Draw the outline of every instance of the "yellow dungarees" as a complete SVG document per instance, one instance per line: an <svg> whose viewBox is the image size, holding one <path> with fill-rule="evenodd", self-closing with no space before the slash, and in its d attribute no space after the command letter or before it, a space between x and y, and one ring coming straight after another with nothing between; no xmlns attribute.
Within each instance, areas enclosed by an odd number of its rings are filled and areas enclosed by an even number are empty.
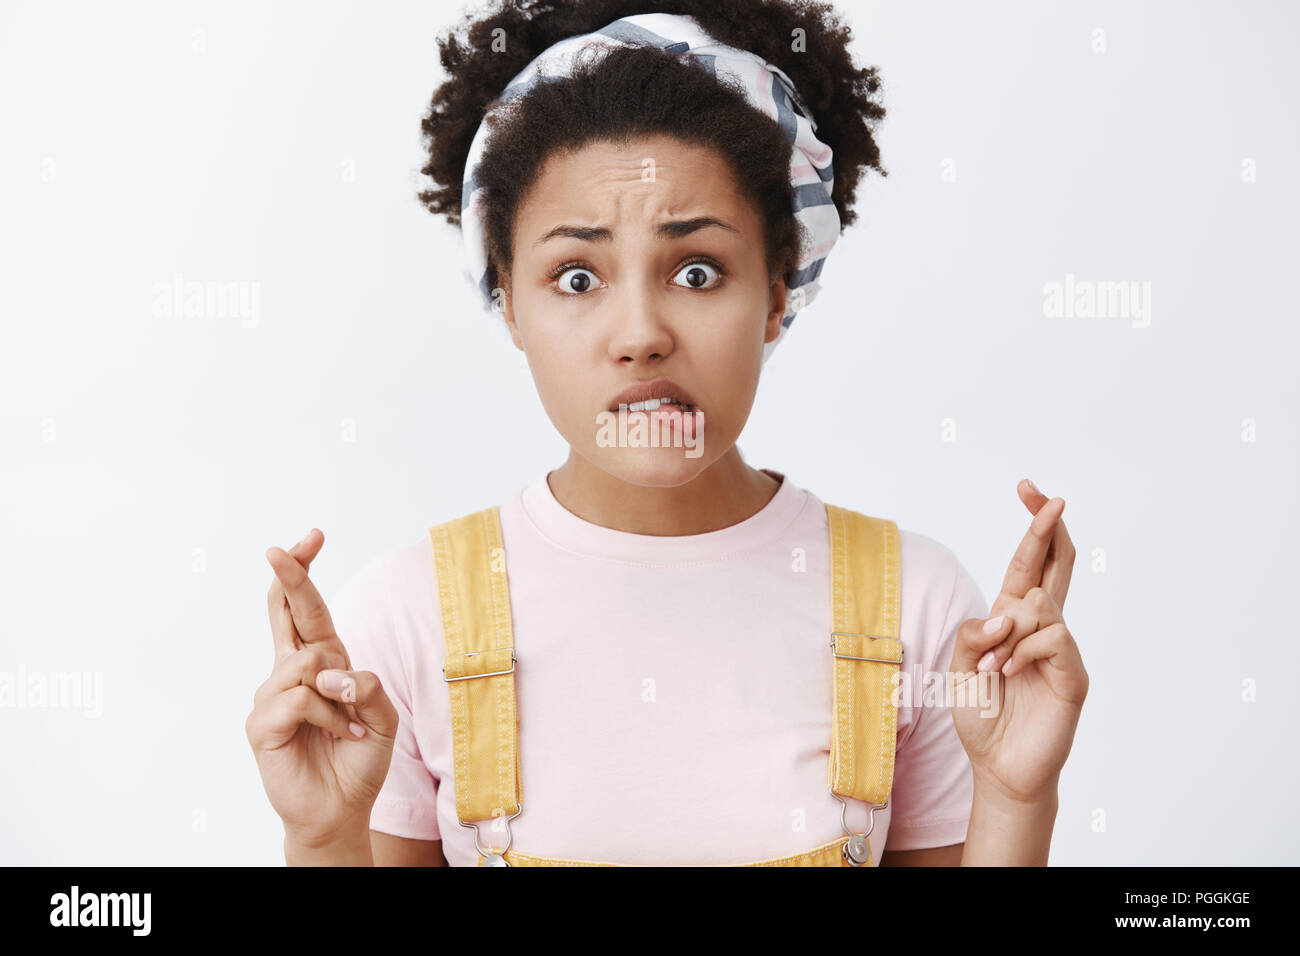
<svg viewBox="0 0 1300 956"><path fill-rule="evenodd" d="M480 866L607 866L636 865L531 856L510 849L509 821L522 812L514 673L516 660L499 509L492 507L430 528L446 648L444 675L449 690L456 812L461 825L474 828ZM876 810L887 806L893 779L897 718L893 689L903 661L899 633L899 537L896 523L827 504L832 562L832 630L828 644L833 675L832 741L828 776L831 793L841 804L841 823L846 835L801 854L730 866L875 866L868 840ZM845 795L872 805L868 830L856 835L845 825ZM484 847L479 841L479 823L504 817L506 838L503 848Z"/></svg>

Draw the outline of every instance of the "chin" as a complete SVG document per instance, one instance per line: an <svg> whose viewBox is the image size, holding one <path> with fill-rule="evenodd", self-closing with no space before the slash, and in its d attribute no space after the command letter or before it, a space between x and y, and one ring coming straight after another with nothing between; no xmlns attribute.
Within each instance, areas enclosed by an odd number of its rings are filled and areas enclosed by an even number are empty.
<svg viewBox="0 0 1300 956"><path fill-rule="evenodd" d="M581 444L569 443L591 463L613 477L632 484L650 487L674 487L690 482L718 458L717 448L726 448L714 436L706 433L706 421L700 421L698 433L693 426L688 437L679 417L674 425L662 420L651 421L641 412L622 417L610 412L603 412L597 417L596 432L583 435Z"/></svg>
<svg viewBox="0 0 1300 956"><path fill-rule="evenodd" d="M675 487L689 482L699 475L713 462L705 453L688 458L688 453L695 454L702 446L692 449L681 447L649 447L641 448L599 447L592 449L594 457L589 456L591 461L608 474L630 484L649 487Z"/></svg>

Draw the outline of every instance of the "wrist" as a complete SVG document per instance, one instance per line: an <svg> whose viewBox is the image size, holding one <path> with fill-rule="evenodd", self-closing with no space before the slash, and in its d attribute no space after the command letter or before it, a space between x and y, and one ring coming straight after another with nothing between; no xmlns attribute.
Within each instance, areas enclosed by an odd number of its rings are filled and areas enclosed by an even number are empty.
<svg viewBox="0 0 1300 956"><path fill-rule="evenodd" d="M982 787L977 784L974 790L973 804L980 806L988 815L994 816L1011 824L1021 821L1028 823L1038 823L1045 819L1053 821L1059 808L1059 797L1055 789L1030 797L1010 796L999 788Z"/></svg>
<svg viewBox="0 0 1300 956"><path fill-rule="evenodd" d="M286 827L284 845L286 866L373 866L368 820L352 822L329 834L311 834L295 832Z"/></svg>
<svg viewBox="0 0 1300 956"><path fill-rule="evenodd" d="M981 796L987 804L1001 808L1010 813L1033 813L1048 807L1056 807L1059 802L1059 774L1055 776L1045 785L1032 792L1016 791L1010 790L994 776L975 770L973 774L974 793Z"/></svg>
<svg viewBox="0 0 1300 956"><path fill-rule="evenodd" d="M973 799L971 818L963 851L962 865L1005 866L1047 866L1052 833L1059 806L1059 800L1055 786L1038 794L1030 795L1009 794L1004 788L977 779Z"/></svg>

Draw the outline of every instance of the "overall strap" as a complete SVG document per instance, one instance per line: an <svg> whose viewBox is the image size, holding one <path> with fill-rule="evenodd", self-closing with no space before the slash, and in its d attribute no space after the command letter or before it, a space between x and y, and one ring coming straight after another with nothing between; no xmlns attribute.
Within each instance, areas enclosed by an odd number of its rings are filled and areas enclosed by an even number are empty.
<svg viewBox="0 0 1300 956"><path fill-rule="evenodd" d="M430 528L446 649L444 672L449 692L457 815L462 824L520 812L522 801L514 673L515 661L510 603L498 509L493 507ZM829 782L832 793L885 807L892 789L897 722L895 675L901 673L899 537L896 523L827 504L832 578L833 715Z"/></svg>
<svg viewBox="0 0 1300 956"><path fill-rule="evenodd" d="M900 583L899 536L897 523L826 504L831 542L832 588L833 717L829 784L833 793L880 806L886 806L892 787L897 726L897 701L894 695L895 675L901 675L903 649L899 634Z"/></svg>
<svg viewBox="0 0 1300 956"><path fill-rule="evenodd" d="M436 570L439 602L446 647L444 673L449 695L456 810L461 824L519 813L522 798L514 675L515 663L511 610L498 508L492 507L430 528Z"/></svg>

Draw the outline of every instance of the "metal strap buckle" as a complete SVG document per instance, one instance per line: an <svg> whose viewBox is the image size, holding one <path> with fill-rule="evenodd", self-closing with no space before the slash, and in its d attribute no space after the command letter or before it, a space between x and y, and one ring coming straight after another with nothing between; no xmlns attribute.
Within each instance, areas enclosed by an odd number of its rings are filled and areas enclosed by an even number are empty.
<svg viewBox="0 0 1300 956"><path fill-rule="evenodd" d="M469 823L458 821L461 826L474 829L475 835L475 846L480 855L488 859L484 866L511 866L504 858L504 853L510 848L512 841L512 832L508 823L522 813L523 805L521 797L518 801L519 807L515 813L507 817L494 817L490 819L494 822L499 819L504 822L506 830L506 841L505 846L499 849L493 848L485 849L479 839L479 829L480 823ZM486 675L473 675L477 676L488 676Z"/></svg>
<svg viewBox="0 0 1300 956"><path fill-rule="evenodd" d="M834 658L861 661L869 661L893 664L902 664L905 647L900 646L899 660L858 657L850 655L843 655L835 652L834 636L849 636L866 637L881 640L901 641L902 638L845 632L832 632L832 638L830 642Z"/></svg>
<svg viewBox="0 0 1300 956"><path fill-rule="evenodd" d="M867 838L874 828L874 812L888 808L888 797L883 805L871 805L869 812L869 822L867 830L860 834L855 833L847 827L846 817L847 805L843 799L832 789L828 787L832 796L841 804L841 824L843 832L849 837L842 850L845 860L855 867L864 865L870 857L870 846Z"/></svg>
<svg viewBox="0 0 1300 956"><path fill-rule="evenodd" d="M460 677L450 678L446 677L446 668L444 664L442 669L445 682L457 681L482 677L497 676L514 673L516 668L517 659L512 649L511 662L511 666L508 670L478 674L465 675ZM465 656L470 656L485 652L473 651L471 652L466 652Z"/></svg>

